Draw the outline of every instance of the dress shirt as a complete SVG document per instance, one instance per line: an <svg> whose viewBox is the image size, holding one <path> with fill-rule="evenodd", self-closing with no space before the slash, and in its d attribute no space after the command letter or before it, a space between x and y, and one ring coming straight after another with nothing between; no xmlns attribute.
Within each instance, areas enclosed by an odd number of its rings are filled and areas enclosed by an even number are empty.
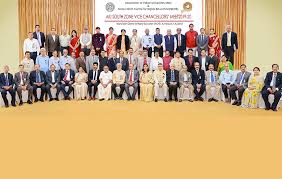
<svg viewBox="0 0 282 179"><path fill-rule="evenodd" d="M71 69L75 71L76 71L76 69L75 60L71 57L67 55L68 56L61 56L59 61L60 67L60 68L64 70L65 68L65 64L68 63L71 65Z"/></svg>
<svg viewBox="0 0 282 179"><path fill-rule="evenodd" d="M71 41L71 36L69 35L60 35L59 39L60 43L60 46L63 47L68 47L69 45L70 39Z"/></svg>
<svg viewBox="0 0 282 179"><path fill-rule="evenodd" d="M155 70L157 70L158 66L159 63L163 64L163 59L160 57L156 58L154 56L151 60L150 67L150 69L154 71Z"/></svg>
<svg viewBox="0 0 282 179"><path fill-rule="evenodd" d="M55 70L60 70L61 69L60 66L60 61L59 57L54 57L52 56L49 60L49 70L52 64L54 64L56 68Z"/></svg>
<svg viewBox="0 0 282 179"><path fill-rule="evenodd" d="M227 46L230 47L231 47L231 32L227 32Z"/></svg>
<svg viewBox="0 0 282 179"><path fill-rule="evenodd" d="M184 59L180 57L181 58L176 58L176 57L172 59L170 63L171 66L173 64L174 65L176 70L181 71L183 67L185 64L185 60Z"/></svg>
<svg viewBox="0 0 282 179"><path fill-rule="evenodd" d="M200 57L201 59L201 69L205 71L206 71L206 56L204 57Z"/></svg>
<svg viewBox="0 0 282 179"><path fill-rule="evenodd" d="M31 59L24 58L21 63L24 67L25 71L29 73L32 71L33 71L34 67L34 61Z"/></svg>
<svg viewBox="0 0 282 179"><path fill-rule="evenodd" d="M152 35L144 35L142 38L142 46L143 48L147 48L148 47L149 48L154 46L154 36Z"/></svg>
<svg viewBox="0 0 282 179"><path fill-rule="evenodd" d="M92 43L92 35L89 33L83 33L82 35L81 33L80 39L80 43L83 49L83 45L84 46L90 47L90 46Z"/></svg>
<svg viewBox="0 0 282 179"><path fill-rule="evenodd" d="M65 71L65 77L64 75L63 81L70 81L71 80L70 75L70 71L68 70Z"/></svg>
<svg viewBox="0 0 282 179"><path fill-rule="evenodd" d="M154 79L156 84L161 83L163 83L163 85L166 81L166 71L164 70L159 71L161 70L155 70L153 74L154 75Z"/></svg>
<svg viewBox="0 0 282 179"><path fill-rule="evenodd" d="M93 80L97 81L98 75L98 70L93 70L93 75L92 80Z"/></svg>
<svg viewBox="0 0 282 179"><path fill-rule="evenodd" d="M184 82L188 82L188 77L186 73L183 75L183 80Z"/></svg>
<svg viewBox="0 0 282 179"><path fill-rule="evenodd" d="M278 91L278 88L276 88L277 74L278 73L273 73L272 79L270 83L270 86L274 88L275 87Z"/></svg>
<svg viewBox="0 0 282 179"><path fill-rule="evenodd" d="M100 77L99 78L103 84L107 84L108 82L112 80L112 76L113 76L111 71L108 71L107 73L103 71L100 73Z"/></svg>
<svg viewBox="0 0 282 179"><path fill-rule="evenodd" d="M37 55L39 55L40 50L40 46L38 40L33 38L31 41L28 37L27 39L24 40L23 52L25 53L26 51L33 52L37 52Z"/></svg>
<svg viewBox="0 0 282 179"><path fill-rule="evenodd" d="M116 84L116 83L123 84L125 81L125 75L126 77L125 71L122 70L118 71L120 70L115 70L113 73L112 79L113 77L113 83Z"/></svg>
<svg viewBox="0 0 282 179"><path fill-rule="evenodd" d="M55 83L55 72L52 72L51 70L51 75L52 79L51 82L54 83Z"/></svg>
<svg viewBox="0 0 282 179"><path fill-rule="evenodd" d="M220 77L220 82L225 85L228 83L233 84L234 84L235 80L235 76L233 72L234 71L229 70L229 72L226 72L225 70L221 72Z"/></svg>
<svg viewBox="0 0 282 179"><path fill-rule="evenodd" d="M41 36L40 32L36 32L36 34L40 48L42 45L41 40Z"/></svg>
<svg viewBox="0 0 282 179"><path fill-rule="evenodd" d="M45 73L49 70L49 58L46 54L46 56L38 55L40 56L37 56L36 60L36 64L40 65L40 69Z"/></svg>

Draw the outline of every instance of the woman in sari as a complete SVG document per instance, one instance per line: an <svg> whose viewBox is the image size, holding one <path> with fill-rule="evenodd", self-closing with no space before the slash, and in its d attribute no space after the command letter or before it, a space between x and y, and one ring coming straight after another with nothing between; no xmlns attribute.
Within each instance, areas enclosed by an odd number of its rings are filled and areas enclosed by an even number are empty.
<svg viewBox="0 0 282 179"><path fill-rule="evenodd" d="M77 36L77 32L74 30L72 30L71 40L69 44L69 54L72 54L70 53L75 52L76 59L77 58L79 57L79 53L81 48L80 46L79 37Z"/></svg>
<svg viewBox="0 0 282 179"><path fill-rule="evenodd" d="M112 57L114 53L116 50L116 41L117 35L112 32L114 31L113 27L110 27L109 30L109 34L106 35L106 46L107 56L108 58Z"/></svg>
<svg viewBox="0 0 282 179"><path fill-rule="evenodd" d="M223 71L224 71L224 68L226 67L224 67L227 62L229 66L230 71L231 70L233 70L233 66L231 62L227 60L226 56L224 54L221 58L220 62L218 66L218 70L219 74Z"/></svg>
<svg viewBox="0 0 282 179"><path fill-rule="evenodd" d="M257 67L256 66L253 70L253 74L250 78L248 82L248 87L244 92L242 100L242 107L249 108L258 108L258 106L259 96L262 88L264 84L264 80L262 76L260 74L260 69Z"/></svg>
<svg viewBox="0 0 282 179"><path fill-rule="evenodd" d="M154 93L154 82L153 73L149 70L149 66L146 64L144 64L143 67L143 69L140 75L140 80L139 78L140 84L140 100L147 102L153 101Z"/></svg>
<svg viewBox="0 0 282 179"><path fill-rule="evenodd" d="M76 100L78 100L82 99L82 100L86 99L88 86L87 83L88 77L87 72L86 74L82 67L79 67L78 73L76 73L75 78L75 83L73 84L75 95Z"/></svg>
<svg viewBox="0 0 282 179"><path fill-rule="evenodd" d="M221 55L220 41L220 37L219 36L215 34L215 32L214 28L211 28L210 30L209 41L208 45L209 49L214 48L215 50L215 55L218 56L219 59ZM209 54L210 56L210 53Z"/></svg>

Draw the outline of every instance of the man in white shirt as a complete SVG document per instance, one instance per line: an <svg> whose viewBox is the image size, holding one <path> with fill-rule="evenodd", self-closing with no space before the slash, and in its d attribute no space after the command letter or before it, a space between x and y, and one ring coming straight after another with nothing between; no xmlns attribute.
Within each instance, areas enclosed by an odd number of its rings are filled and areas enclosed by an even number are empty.
<svg viewBox="0 0 282 179"><path fill-rule="evenodd" d="M34 63L33 59L30 58L30 52L28 51L25 52L25 57L22 61L21 64L23 65L26 72L29 73L32 71L33 71L34 67Z"/></svg>
<svg viewBox="0 0 282 179"><path fill-rule="evenodd" d="M89 27L85 26L83 32L80 37L80 40L81 48L85 55L88 56L90 54L90 50L92 43L92 35L88 32L88 28Z"/></svg>
<svg viewBox="0 0 282 179"><path fill-rule="evenodd" d="M138 54L139 49L140 51L141 45L141 39L137 34L137 29L133 29L132 32L133 33L131 37L130 38L130 46L133 50L133 54L136 58Z"/></svg>
<svg viewBox="0 0 282 179"><path fill-rule="evenodd" d="M86 69L88 74L92 68L94 62L97 62L98 64L98 69L99 67L99 56L96 55L96 53L95 49L92 49L89 56L86 57Z"/></svg>
<svg viewBox="0 0 282 179"><path fill-rule="evenodd" d="M152 49L154 46L154 36L149 34L149 29L145 29L145 35L142 37L141 42L143 49L147 50L149 58L150 57L152 57Z"/></svg>
<svg viewBox="0 0 282 179"><path fill-rule="evenodd" d="M33 38L33 33L31 32L28 33L28 38L24 40L24 43L23 47L24 55L26 51L30 52L30 56L32 60L33 58L34 63L35 63L37 55L39 55L40 50L40 46L38 42L38 40Z"/></svg>
<svg viewBox="0 0 282 179"><path fill-rule="evenodd" d="M101 73L99 78L100 82L100 84L98 86L98 90L99 100L101 101L106 100L110 100L111 96L112 77L112 73L113 72L109 71L109 67L106 65L105 65L102 72Z"/></svg>
<svg viewBox="0 0 282 179"><path fill-rule="evenodd" d="M77 71L76 68L75 62L75 58L70 57L68 54L68 53L67 49L64 49L63 51L63 55L61 56L59 61L60 67L63 71L65 68L65 66L67 63L70 64L72 70L76 72ZM74 54L75 56L75 52L73 52Z"/></svg>
<svg viewBox="0 0 282 179"><path fill-rule="evenodd" d="M163 70L163 64L159 63L158 66L157 71L156 69L153 73L155 83L154 87L155 97L155 102L158 102L159 92L159 90L162 90L163 91L164 101L167 102L167 94L168 88L166 82L166 72L167 71Z"/></svg>
<svg viewBox="0 0 282 179"><path fill-rule="evenodd" d="M138 57L134 56L133 49L131 48L129 48L127 57L129 64L133 64L134 65L134 69L136 69L137 62L137 58Z"/></svg>
<svg viewBox="0 0 282 179"><path fill-rule="evenodd" d="M67 32L65 28L63 31L63 34L59 36L60 48L61 54L63 54L63 50L66 49L69 51L69 45L71 38L71 36L67 34Z"/></svg>
<svg viewBox="0 0 282 179"><path fill-rule="evenodd" d="M155 52L154 55L156 56L151 59L150 68L151 71L157 70L159 64L163 64L163 60L160 56L159 58L159 52Z"/></svg>
<svg viewBox="0 0 282 179"><path fill-rule="evenodd" d="M125 89L125 79L126 75L124 70L122 70L122 65L121 63L117 63L117 71L116 69L113 73L112 80L113 78L112 90L115 99L123 100L122 96ZM117 87L121 88L120 89L119 95L118 92L117 94L116 88Z"/></svg>

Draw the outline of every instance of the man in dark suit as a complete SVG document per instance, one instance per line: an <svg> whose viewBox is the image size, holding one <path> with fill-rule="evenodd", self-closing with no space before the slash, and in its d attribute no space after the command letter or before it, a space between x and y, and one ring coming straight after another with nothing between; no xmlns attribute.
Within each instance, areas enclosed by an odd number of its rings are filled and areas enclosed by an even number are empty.
<svg viewBox="0 0 282 179"><path fill-rule="evenodd" d="M41 90L40 99L41 102L44 102L44 95L46 91L46 85L45 87L46 80L46 76L44 72L40 70L40 65L36 64L34 67L34 72L33 70L30 74L30 82L33 89L33 94L35 98L35 101L33 102L38 102L37 91L38 88L42 89Z"/></svg>
<svg viewBox="0 0 282 179"><path fill-rule="evenodd" d="M108 64L109 69L112 73L115 69L116 71L116 65L118 62L117 54L118 53L114 52L112 57L110 59L109 57ZM103 67L102 69L100 65L100 71L103 71Z"/></svg>
<svg viewBox="0 0 282 179"><path fill-rule="evenodd" d="M43 48L45 44L45 34L42 32L40 32L40 26L39 25L35 25L35 32L33 32L33 38L37 39L39 43L41 49L42 48Z"/></svg>
<svg viewBox="0 0 282 179"><path fill-rule="evenodd" d="M122 65L122 70L127 71L128 69L129 63L128 59L124 57L124 52L122 51L120 51L119 56L119 58L117 58L115 66L117 63L121 63Z"/></svg>
<svg viewBox="0 0 282 179"><path fill-rule="evenodd" d="M134 68L134 64L129 64L129 69L130 70L126 71L125 88L126 93L128 97L128 100L135 100L135 98L138 88L139 73L137 69L136 71ZM133 87L133 92L131 96L130 94L129 87Z"/></svg>
<svg viewBox="0 0 282 179"><path fill-rule="evenodd" d="M234 64L234 53L238 48L237 34L236 33L231 31L231 26L229 25L227 25L226 29L227 33L226 31L222 36L222 41L221 43L224 54L231 63Z"/></svg>
<svg viewBox="0 0 282 179"><path fill-rule="evenodd" d="M204 49L207 51L208 49L208 45L209 39L207 35L205 33L205 28L201 28L200 30L200 34L197 37L196 41L197 45L198 57L202 56L201 55L201 50Z"/></svg>
<svg viewBox="0 0 282 179"><path fill-rule="evenodd" d="M46 89L48 93L49 97L49 101L53 101L54 100L53 96L52 98L51 89L56 89L56 96L55 100L58 101L59 101L59 98L58 98L60 91L60 72L55 70L56 68L56 67L53 63L50 67L50 70L46 72L46 80L47 84Z"/></svg>
<svg viewBox="0 0 282 179"><path fill-rule="evenodd" d="M270 108L274 111L277 111L277 106L280 100L282 91L282 73L279 72L279 68L278 64L273 64L272 67L272 72L268 72L265 79L264 83L265 85L262 90L261 95L262 93L262 97L265 103L266 108L264 109L269 110ZM275 95L274 96L274 101L270 107L270 105L268 97L271 94Z"/></svg>
<svg viewBox="0 0 282 179"><path fill-rule="evenodd" d="M214 66L214 68L217 72L219 61L220 61L218 56L216 55L215 54L215 49L213 48L211 48L209 52L210 52L210 55L209 56L211 60L212 63L213 61Z"/></svg>
<svg viewBox="0 0 282 179"><path fill-rule="evenodd" d="M126 34L125 36L126 30L124 29L121 30L121 35L118 36L117 39L116 49L119 51L126 50L124 51L128 51L128 50L130 47L130 40L128 36ZM124 44L125 48L126 49L122 49L122 44Z"/></svg>
<svg viewBox="0 0 282 179"><path fill-rule="evenodd" d="M188 55L184 57L184 60L189 72L191 72L194 68L194 63L198 61L198 58L194 56L193 55L194 52L193 49L188 49Z"/></svg>
<svg viewBox="0 0 282 179"><path fill-rule="evenodd" d="M103 71L104 66L108 65L106 66L108 66L109 60L108 62L108 57L104 56L106 55L106 52L103 50L101 50L101 56L99 58L99 71Z"/></svg>
<svg viewBox="0 0 282 179"><path fill-rule="evenodd" d="M93 69L89 71L88 76L88 88L89 96L89 100L95 100L95 96L98 89L98 86L100 82L99 80L100 72L98 68L98 64L99 63L95 62L93 64ZM92 93L92 87L94 87L94 92L92 96Z"/></svg>
<svg viewBox="0 0 282 179"><path fill-rule="evenodd" d="M0 90L3 100L5 104L5 107L9 107L9 105L7 97L7 92L9 92L12 98L11 103L11 105L15 107L16 105L15 101L16 103L15 97L16 93L14 89L13 90L14 83L13 79L13 75L9 73L9 68L8 66L4 66L4 72L0 74Z"/></svg>
<svg viewBox="0 0 282 179"><path fill-rule="evenodd" d="M178 102L177 91L179 84L179 71L175 70L175 67L172 63L170 66L170 71L169 69L166 73L166 79L167 85L169 89L169 101L172 101L172 94L174 94L174 98L176 102L177 100Z"/></svg>
<svg viewBox="0 0 282 179"><path fill-rule="evenodd" d="M96 32L97 33L93 34L92 39L92 44L95 50L96 54L96 55L100 56L101 54L101 50L102 50L105 43L105 38L104 34L100 33L100 27L96 27Z"/></svg>
<svg viewBox="0 0 282 179"><path fill-rule="evenodd" d="M48 53L48 56L51 57L53 52L56 50L57 51L61 50L60 49L59 37L56 33L56 29L55 28L51 28L51 33L46 36L46 49Z"/></svg>
<svg viewBox="0 0 282 179"><path fill-rule="evenodd" d="M200 55L198 60L200 64L200 68L205 71L209 70L208 69L209 64L213 64L215 67L215 62L208 56L206 54L206 50L204 49L201 50L201 55Z"/></svg>
<svg viewBox="0 0 282 179"><path fill-rule="evenodd" d="M177 28L177 34L175 34L175 38L177 43L177 46L176 51L180 52L182 58L184 58L184 53L186 49L186 39L185 35L181 34L181 28Z"/></svg>
<svg viewBox="0 0 282 179"><path fill-rule="evenodd" d="M29 75L27 71L26 73L24 70L24 65L20 64L19 67L19 72L15 73L14 77L15 87L16 91L17 91L20 102L19 103L20 106L23 105L22 97L22 93L23 91L27 91L28 93L28 99L27 103L30 104L32 104L32 93L33 91L31 86L30 85Z"/></svg>
<svg viewBox="0 0 282 179"><path fill-rule="evenodd" d="M194 88L195 97L195 101L199 101L197 100L203 101L204 99L200 96L202 96L205 90L205 71L200 69L200 64L199 62L195 62L194 64L194 68L191 73L192 75L192 84Z"/></svg>
<svg viewBox="0 0 282 179"><path fill-rule="evenodd" d="M66 63L65 65L65 69L61 71L60 78L61 82L60 87L60 91L62 91L64 95L64 99L66 100L70 100L70 97L69 96L73 90L74 89L72 85L74 83L75 73L73 70L71 70L70 64ZM68 89L66 92L66 87L68 87Z"/></svg>

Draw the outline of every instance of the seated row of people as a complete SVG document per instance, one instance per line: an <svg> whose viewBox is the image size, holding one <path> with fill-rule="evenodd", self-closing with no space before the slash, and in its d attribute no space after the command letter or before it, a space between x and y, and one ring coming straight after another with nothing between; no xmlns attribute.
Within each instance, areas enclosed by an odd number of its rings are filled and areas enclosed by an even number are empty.
<svg viewBox="0 0 282 179"><path fill-rule="evenodd" d="M272 72L268 72L264 81L260 73L260 69L255 67L252 74L246 70L246 65L242 64L238 73L234 73L229 67L228 63L224 64L224 69L220 74L214 70L214 66L212 63L208 65L208 71L202 70L199 62L194 62L194 68L190 73L187 66L183 65L180 71L176 70L175 64L170 64L170 70L164 71L162 62L158 64L156 70L150 70L148 64L144 64L141 73L134 68L134 64L129 64L129 68L126 72L122 68L122 63L117 63L116 70L112 73L107 65L103 66L103 71L99 70L97 62L93 62L91 71L87 74L81 66L76 73L72 70L70 64L66 63L64 70L57 71L54 63L46 73L40 70L40 65L36 64L33 71L28 74L24 69L24 65L19 65L19 71L14 76L9 73L9 66L4 66L4 73L0 74L0 85L2 97L6 107L8 107L7 92L11 94L12 98L11 102L12 106L16 106L15 95L17 91L20 100L19 105L23 105L22 94L23 90L28 92L28 99L27 103L32 104L32 92L34 97L34 102L41 101L43 102L45 93L47 93L50 101L59 100L59 95L62 91L65 100L71 100L70 95L74 90L74 96L78 99L86 99L88 90L89 100L94 100L97 92L100 100L110 100L113 92L114 99L121 99L125 90L128 100L134 100L138 91L142 101L153 101L157 102L160 98L161 91L165 102L171 101L173 96L175 101L183 102L184 97L184 93L188 91L188 101L204 101L203 96L205 91L209 102L213 101L218 102L221 98L221 90L223 91L226 103L233 99L232 105L255 108L258 107L258 99L260 92L266 104L266 109L276 111L278 103L281 97L282 83L282 74L278 71L280 67L276 64L272 64ZM271 107L268 99L269 94L274 94L274 101ZM51 89L56 89L56 97L52 96ZM40 99L37 96L37 88L41 89ZM133 87L132 93L130 93L129 87ZM178 100L178 87L180 92ZM119 93L116 88L120 88ZM238 97L235 93L238 92ZM92 94L92 87L94 89Z"/></svg>

